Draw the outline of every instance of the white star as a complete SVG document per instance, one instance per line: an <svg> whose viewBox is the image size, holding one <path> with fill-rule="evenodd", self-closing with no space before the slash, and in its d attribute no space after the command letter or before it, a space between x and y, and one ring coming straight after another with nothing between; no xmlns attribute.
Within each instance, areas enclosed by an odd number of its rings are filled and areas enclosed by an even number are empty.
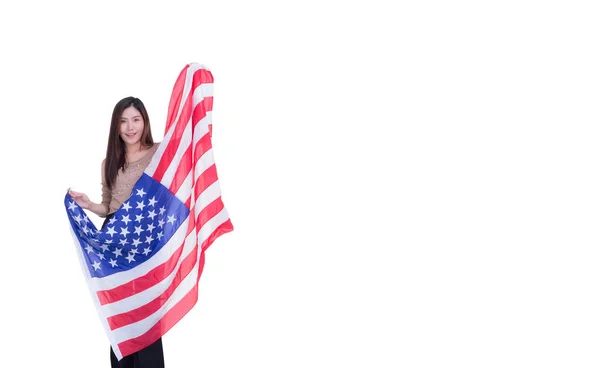
<svg viewBox="0 0 600 368"><path fill-rule="evenodd" d="M109 262L113 268L117 265L117 264L116 260L111 259Z"/></svg>
<svg viewBox="0 0 600 368"><path fill-rule="evenodd" d="M148 217L152 219L153 220L156 215L157 214L153 211L155 210L152 210L148 212Z"/></svg>
<svg viewBox="0 0 600 368"><path fill-rule="evenodd" d="M143 210L143 209L145 206L143 201L141 202L137 202L137 207L135 208L142 210Z"/></svg>
<svg viewBox="0 0 600 368"><path fill-rule="evenodd" d="M105 243L108 244L112 244L113 239L112 241L112 239L109 239L105 240Z"/></svg>
<svg viewBox="0 0 600 368"><path fill-rule="evenodd" d="M99 247L103 250L103 252L107 251L109 247L108 246L107 244L103 244Z"/></svg>
<svg viewBox="0 0 600 368"><path fill-rule="evenodd" d="M145 256L146 255L149 254L151 251L149 247L147 248L145 248L143 252Z"/></svg>
<svg viewBox="0 0 600 368"><path fill-rule="evenodd" d="M134 220L138 222L141 223L144 217L143 218L142 214L138 215L136 215L136 220Z"/></svg>
<svg viewBox="0 0 600 368"><path fill-rule="evenodd" d="M133 261L135 261L134 255L135 254L131 253L125 258L129 261L130 264Z"/></svg>
<svg viewBox="0 0 600 368"><path fill-rule="evenodd" d="M132 246L136 247L143 242L139 241L139 238L136 239L134 239L133 242Z"/></svg>
<svg viewBox="0 0 600 368"><path fill-rule="evenodd" d="M125 215L121 217L123 218L120 220L126 224L124 225L128 225L128 222L132 221L129 219L129 215Z"/></svg>
<svg viewBox="0 0 600 368"><path fill-rule="evenodd" d="M167 222L171 224L174 224L176 220L174 215L169 215L168 218Z"/></svg>
<svg viewBox="0 0 600 368"><path fill-rule="evenodd" d="M157 237L159 241L160 241L163 236L164 236L162 231L158 233L157 232Z"/></svg>
<svg viewBox="0 0 600 368"><path fill-rule="evenodd" d="M145 238L147 239L144 241L150 245L152 240L155 240L151 237L153 236L149 236Z"/></svg>
<svg viewBox="0 0 600 368"><path fill-rule="evenodd" d="M123 209L125 209L127 211L132 208L129 204L129 202L125 202L123 205Z"/></svg>
<svg viewBox="0 0 600 368"><path fill-rule="evenodd" d="M124 237L126 238L129 233L128 229L126 227L122 229L120 234Z"/></svg>
<svg viewBox="0 0 600 368"><path fill-rule="evenodd" d="M69 207L67 207L71 210L75 210L76 208L75 203L73 201L69 201Z"/></svg>
<svg viewBox="0 0 600 368"><path fill-rule="evenodd" d="M159 212L161 216L166 210L164 206L162 207L161 207L159 211Z"/></svg>
<svg viewBox="0 0 600 368"><path fill-rule="evenodd" d="M92 246L88 244L86 248L85 249L87 250L88 254L93 251L93 247Z"/></svg>
<svg viewBox="0 0 600 368"><path fill-rule="evenodd" d="M113 235L117 233L114 229L114 227L108 227L106 233L112 237Z"/></svg>
<svg viewBox="0 0 600 368"><path fill-rule="evenodd" d="M103 259L105 258L103 253L97 253L98 256L101 260L105 260Z"/></svg>
<svg viewBox="0 0 600 368"><path fill-rule="evenodd" d="M87 215L83 214L83 219L86 223L89 222L89 217L88 219Z"/></svg>
<svg viewBox="0 0 600 368"><path fill-rule="evenodd" d="M85 234L87 235L89 231L85 225L82 229Z"/></svg>
<svg viewBox="0 0 600 368"><path fill-rule="evenodd" d="M97 270L100 269L100 262L97 261L92 264L92 265L96 271Z"/></svg>
<svg viewBox="0 0 600 368"><path fill-rule="evenodd" d="M161 218L158 222L158 227L164 228L163 227L165 223L166 222L162 219Z"/></svg>
<svg viewBox="0 0 600 368"><path fill-rule="evenodd" d="M155 197L152 197L149 201L149 206L154 206L155 203L157 203L157 200L156 202Z"/></svg>
<svg viewBox="0 0 600 368"><path fill-rule="evenodd" d="M135 190L137 191L136 195L140 195L138 196L142 197L147 193L145 192L144 192L143 188Z"/></svg>
<svg viewBox="0 0 600 368"><path fill-rule="evenodd" d="M135 230L134 233L139 236L143 230L142 229L142 225L138 225L140 226L135 226Z"/></svg>
<svg viewBox="0 0 600 368"><path fill-rule="evenodd" d="M152 223L150 223L147 228L147 231L151 233L152 231L155 227Z"/></svg>
<svg viewBox="0 0 600 368"><path fill-rule="evenodd" d="M122 249L117 248L111 253L115 254L115 257L118 258L118 256L122 256Z"/></svg>
<svg viewBox="0 0 600 368"><path fill-rule="evenodd" d="M127 241L127 239L122 239L118 242L123 246L124 246L128 244Z"/></svg>
<svg viewBox="0 0 600 368"><path fill-rule="evenodd" d="M79 225L82 220L82 217L78 214L78 215L72 218L75 220Z"/></svg>
<svg viewBox="0 0 600 368"><path fill-rule="evenodd" d="M109 224L110 225L114 224L115 221L117 221L116 217L112 217L111 219L110 217Z"/></svg>
<svg viewBox="0 0 600 368"><path fill-rule="evenodd" d="M131 254L137 254L138 252L137 248L132 248L130 251Z"/></svg>

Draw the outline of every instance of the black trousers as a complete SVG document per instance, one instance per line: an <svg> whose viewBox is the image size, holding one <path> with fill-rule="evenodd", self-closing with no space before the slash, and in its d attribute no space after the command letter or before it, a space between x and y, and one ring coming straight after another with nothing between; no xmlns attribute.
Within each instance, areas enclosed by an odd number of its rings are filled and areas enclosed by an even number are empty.
<svg viewBox="0 0 600 368"><path fill-rule="evenodd" d="M157 341L140 351L124 357L121 361L118 361L111 346L110 352L111 368L165 368L162 344L160 337Z"/></svg>
<svg viewBox="0 0 600 368"><path fill-rule="evenodd" d="M111 346L110 351L111 368L165 368L162 344L162 340L160 337L156 342L137 352L124 357L121 361L118 361ZM103 228L113 215L112 213L106 217L102 227Z"/></svg>

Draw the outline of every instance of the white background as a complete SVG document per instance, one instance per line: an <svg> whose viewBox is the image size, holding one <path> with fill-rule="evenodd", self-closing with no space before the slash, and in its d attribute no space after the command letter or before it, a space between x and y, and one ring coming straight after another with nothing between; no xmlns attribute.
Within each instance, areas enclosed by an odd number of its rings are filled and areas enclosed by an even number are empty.
<svg viewBox="0 0 600 368"><path fill-rule="evenodd" d="M235 228L209 248L196 307L163 338L167 367L600 367L599 228L600 213L599 136L600 66L598 9L592 1L297 1L224 1L204 2L96 2L34 1L0 5L0 115L2 184L0 294L2 317L0 367L109 367L109 347L81 274L62 201L69 186L100 200L100 163L104 156L112 107L120 98L131 95L141 98L148 108L155 140L162 139L170 94L178 73L189 62L205 63L215 77L213 146L225 203Z"/></svg>

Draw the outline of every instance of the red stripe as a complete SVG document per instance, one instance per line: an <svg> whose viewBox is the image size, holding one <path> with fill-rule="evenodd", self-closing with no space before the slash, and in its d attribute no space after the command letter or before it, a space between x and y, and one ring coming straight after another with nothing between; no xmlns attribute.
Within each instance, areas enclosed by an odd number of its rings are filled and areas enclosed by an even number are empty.
<svg viewBox="0 0 600 368"><path fill-rule="evenodd" d="M206 117L207 112L212 111L213 105L213 96L206 96L195 106L193 114L193 125L195 129L197 123L201 120Z"/></svg>
<svg viewBox="0 0 600 368"><path fill-rule="evenodd" d="M115 315L107 319L111 330L137 322L151 315L160 309L168 300L183 280L192 270L197 260L198 245L196 245L192 251L183 261L172 282L166 290L160 295L150 302L140 307L121 314Z"/></svg>
<svg viewBox="0 0 600 368"><path fill-rule="evenodd" d="M173 132L161 157L158 165L153 175L154 179L160 182L175 156L185 129L188 125L188 122L191 114L192 94L190 93L186 98L185 103L178 121Z"/></svg>
<svg viewBox="0 0 600 368"><path fill-rule="evenodd" d="M206 134L200 138L196 144L194 151L194 162L197 163L202 156L203 155L209 150L212 148L211 138L209 134Z"/></svg>
<svg viewBox="0 0 600 368"><path fill-rule="evenodd" d="M216 165L213 164L205 170L197 179L194 188L194 198L198 198L201 193L208 187L218 180L217 175L216 169Z"/></svg>
<svg viewBox="0 0 600 368"><path fill-rule="evenodd" d="M117 345L123 356L127 356L144 348L156 341L173 327L177 322L181 320L186 313L190 311L195 304L198 298L198 283L188 293L188 294L174 306L151 328L145 333L137 337L122 342ZM198 274L200 276L204 266L205 261L203 252L201 252Z"/></svg>
<svg viewBox="0 0 600 368"><path fill-rule="evenodd" d="M194 225L195 221L190 216L190 219L187 231L183 241L167 261L151 270L147 274L112 289L99 291L97 293L100 305L103 305L115 302L132 296L148 289L166 278L174 269L181 255L185 241L185 240L195 227Z"/></svg>
<svg viewBox="0 0 600 368"><path fill-rule="evenodd" d="M193 167L192 162L192 145L190 144L185 152L182 157L173 179L169 188L172 193L176 193L184 182L186 178L189 174Z"/></svg>
<svg viewBox="0 0 600 368"><path fill-rule="evenodd" d="M183 69L180 73L173 88L173 89L169 104L168 111L167 121L165 130L165 134L170 128L173 123L175 118L178 111L177 109L179 106L181 101L182 93L185 84L187 72L189 65L188 63Z"/></svg>
<svg viewBox="0 0 600 368"><path fill-rule="evenodd" d="M205 224L207 222L220 212L224 207L221 197L214 200L203 209L201 211L198 216L196 228L197 234Z"/></svg>

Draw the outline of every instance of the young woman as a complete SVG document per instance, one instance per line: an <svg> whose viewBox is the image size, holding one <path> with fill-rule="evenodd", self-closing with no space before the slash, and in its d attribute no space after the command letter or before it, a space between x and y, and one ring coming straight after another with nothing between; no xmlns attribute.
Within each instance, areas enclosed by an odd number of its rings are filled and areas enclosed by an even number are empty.
<svg viewBox="0 0 600 368"><path fill-rule="evenodd" d="M101 203L92 202L86 194L73 191L68 192L79 206L92 212L101 217L106 217L103 227L118 209L130 196L133 187L149 164L158 147L158 143L154 143L151 132L149 117L145 107L140 99L133 97L126 97L115 105L112 116L107 148L106 157L102 162L102 199ZM111 347L111 368L164 368L164 359L161 338L156 342L136 353L126 356L120 361L118 361Z"/></svg>

